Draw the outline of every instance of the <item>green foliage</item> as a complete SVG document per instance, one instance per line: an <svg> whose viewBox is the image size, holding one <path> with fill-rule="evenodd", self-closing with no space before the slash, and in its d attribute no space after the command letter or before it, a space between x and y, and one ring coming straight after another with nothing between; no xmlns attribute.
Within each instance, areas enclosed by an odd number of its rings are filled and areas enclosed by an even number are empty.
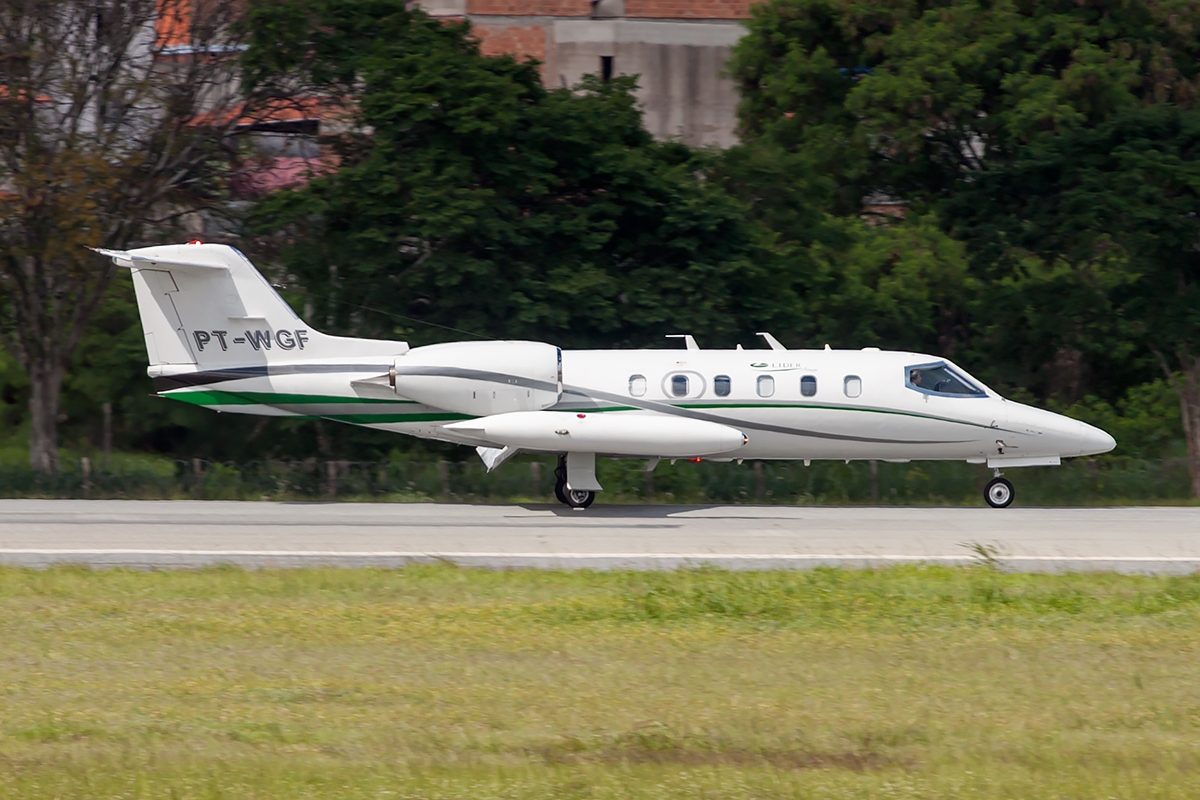
<svg viewBox="0 0 1200 800"><path fill-rule="evenodd" d="M4 349L0 349L0 446L10 444L9 440L19 428L25 415L27 401L26 392L28 381L18 362Z"/></svg>
<svg viewBox="0 0 1200 800"><path fill-rule="evenodd" d="M993 324L1000 335L989 337L992 346L1048 359L1050 346L1084 352L1091 369L1103 377L1128 378L1108 365L1148 356L1147 346L1170 353L1200 344L1200 256L1194 244L1200 237L1200 221L1195 210L1200 200L1200 113L1171 107L1152 107L1123 112L1094 127L1073 126L1018 147L1010 158L957 185L954 196L941 205L957 236L969 243L978 269L999 276ZM1023 318L1025 325L1010 326L1013 318Z"/></svg>
<svg viewBox="0 0 1200 800"><path fill-rule="evenodd" d="M964 333L965 311L976 283L969 274L963 246L943 233L931 218L917 218L885 225L873 225L856 218L833 218L826 223L839 230L847 243L843 248L815 242L808 250L811 268L806 277L806 321L815 335L814 343L824 340L849 347L869 345L953 355L957 341Z"/></svg>
<svg viewBox="0 0 1200 800"><path fill-rule="evenodd" d="M924 309L881 326L885 345L914 343L955 357L1002 392L1024 387L1032 398L1070 404L1093 395L1114 409L1131 387L1180 368L1194 377L1200 369L1200 277L1197 150L1200 113L1193 109L1200 81L1200 49L1195 38L1200 6L1181 0L1163 3L987 2L968 0L869 3L828 0L773 0L755 8L747 36L736 47L729 69L744 91L741 112L745 143L731 155L730 179L743 197L764 199L750 207L788 249L785 258L803 258L829 250L843 254L832 273L851 276L875 265L869 235L841 236L830 216L851 219L882 199L899 200L915 220L933 220L960 244L964 275L926 298L910 284L827 283L805 295L807 317L854 318L846 299L868 297L886 320L892 289L905 288L893 309ZM1144 430L1145 417L1127 423L1136 451L1171 449L1161 443L1182 433L1176 416L1164 415L1156 434ZM756 166L774 156L784 177L774 177ZM960 272L951 259L941 258L946 276ZM1200 438L1188 450L1200 470ZM1200 398L1185 396L1178 401L1197 409Z"/></svg>
<svg viewBox="0 0 1200 800"><path fill-rule="evenodd" d="M1199 15L1191 3L990 3L967 0L951 2L838 2L834 0L776 0L755 7L747 35L737 46L729 68L744 93L740 110L744 131L751 142L765 141L806 158L809 167L832 179L842 191L837 213L857 215L863 198L880 191L901 196L906 202L935 201L966 172L981 170L1036 136L1069 125L1092 126L1145 101L1188 103L1195 93L1197 48L1192 33Z"/></svg>
<svg viewBox="0 0 1200 800"><path fill-rule="evenodd" d="M466 25L445 25L399 3L350 4L315 2L306 5L323 32L312 57L298 67L303 78L330 91L333 79L358 78L356 123L373 131L370 137L346 136L338 144L345 160L337 173L265 200L257 213L263 230L288 229L283 259L309 292L347 305L327 307L341 329L361 328L354 306L391 309L433 325L497 336L541 338L572 346L647 342L680 328L730 341L788 310L792 282L787 274L772 270L767 236L746 221L742 206L704 175L709 159L677 143L655 143L642 126L630 78L604 82L589 77L576 89L544 89L536 63L482 56ZM247 57L253 71L268 60L275 69L292 67L291 46L276 34L297 13L292 3L259 7L270 37L254 40Z"/></svg>

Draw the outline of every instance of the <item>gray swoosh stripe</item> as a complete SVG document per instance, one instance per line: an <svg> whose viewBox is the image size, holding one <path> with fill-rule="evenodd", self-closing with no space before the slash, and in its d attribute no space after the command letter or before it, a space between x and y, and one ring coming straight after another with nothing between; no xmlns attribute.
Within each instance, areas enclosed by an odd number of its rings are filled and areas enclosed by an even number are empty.
<svg viewBox="0 0 1200 800"><path fill-rule="evenodd" d="M856 436L815 431L731 418L695 410L680 408L667 403L643 400L572 386L564 386L564 394L569 393L589 398L593 397L610 402L682 417L754 430L823 439L872 443L905 444L954 444L970 442L972 440L903 440Z"/></svg>
<svg viewBox="0 0 1200 800"><path fill-rule="evenodd" d="M422 376L450 377L486 381L558 393L559 388L556 382L541 381L520 376L494 372L454 367L428 366L400 367L396 369L397 376L407 375ZM389 365L385 370L391 369Z"/></svg>
<svg viewBox="0 0 1200 800"><path fill-rule="evenodd" d="M302 374L324 374L358 372L365 372L378 375L387 373L392 364L376 365L349 364L297 364L293 365L263 365L223 368L155 377L153 383L156 391L160 392L180 388L202 386L243 379L273 375Z"/></svg>

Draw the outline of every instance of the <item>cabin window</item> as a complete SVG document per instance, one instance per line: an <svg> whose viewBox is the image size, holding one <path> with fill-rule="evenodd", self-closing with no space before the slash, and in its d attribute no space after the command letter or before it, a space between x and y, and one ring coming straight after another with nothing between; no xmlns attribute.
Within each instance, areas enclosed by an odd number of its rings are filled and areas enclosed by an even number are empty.
<svg viewBox="0 0 1200 800"><path fill-rule="evenodd" d="M986 393L970 381L943 362L932 364L906 368L906 386L919 392L946 396L973 397L985 397Z"/></svg>
<svg viewBox="0 0 1200 800"><path fill-rule="evenodd" d="M730 395L731 391L731 380L729 375L716 375L713 380L713 390L716 395L722 397L726 397Z"/></svg>
<svg viewBox="0 0 1200 800"><path fill-rule="evenodd" d="M801 378L800 385L801 395L805 397L810 397L815 396L817 389L817 380L815 376L808 375Z"/></svg>
<svg viewBox="0 0 1200 800"><path fill-rule="evenodd" d="M769 397L773 396L775 389L775 382L773 377L768 375L758 376L757 383L757 392L760 397Z"/></svg>
<svg viewBox="0 0 1200 800"><path fill-rule="evenodd" d="M629 377L629 395L636 397L641 397L645 395L647 387L647 380L644 375L636 374Z"/></svg>
<svg viewBox="0 0 1200 800"><path fill-rule="evenodd" d="M676 397L687 397L689 390L689 381L687 376L683 375L673 375L670 383L672 395Z"/></svg>
<svg viewBox="0 0 1200 800"><path fill-rule="evenodd" d="M856 398L860 396L862 391L862 379L858 376L851 375L844 378L844 392L847 397L852 398Z"/></svg>

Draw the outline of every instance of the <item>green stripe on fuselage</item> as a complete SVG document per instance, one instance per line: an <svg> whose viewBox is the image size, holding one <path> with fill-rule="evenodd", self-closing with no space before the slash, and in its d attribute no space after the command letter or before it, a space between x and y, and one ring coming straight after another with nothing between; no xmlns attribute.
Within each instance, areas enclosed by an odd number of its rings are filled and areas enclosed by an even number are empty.
<svg viewBox="0 0 1200 800"><path fill-rule="evenodd" d="M411 400L261 392L232 392L208 389L199 390L179 389L161 393L161 396L201 406L242 405L265 405L278 407L316 405L363 405L384 406L417 405ZM701 410L746 409L805 409L847 411L903 416L987 428L992 426L967 421L899 410L805 403L801 401L793 403L753 403L739 402L717 403L690 403L668 404L675 408ZM298 416L330 419L354 424L455 421L475 418L470 415L441 412L405 414L385 413L383 408L378 413L338 414L306 414L302 409L293 409ZM604 413L642 410L633 406L608 406L595 408L552 409L565 413Z"/></svg>
<svg viewBox="0 0 1200 800"><path fill-rule="evenodd" d="M178 389L160 393L161 396L198 405L240 405L257 404L278 406L289 405L335 405L339 404L400 405L416 405L415 401L404 399L391 399L263 392L233 392L206 389L202 390Z"/></svg>

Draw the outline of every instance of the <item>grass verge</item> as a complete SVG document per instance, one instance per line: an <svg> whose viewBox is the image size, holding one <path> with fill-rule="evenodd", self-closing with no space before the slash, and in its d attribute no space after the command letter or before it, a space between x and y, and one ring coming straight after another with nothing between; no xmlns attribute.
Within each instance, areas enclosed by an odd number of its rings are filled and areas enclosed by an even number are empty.
<svg viewBox="0 0 1200 800"><path fill-rule="evenodd" d="M665 573L493 572L414 566L398 571L334 570L156 572L0 569L0 798L99 797L152 798L547 798L672 797L937 798L1194 798L1200 776L1200 578L1005 575L985 568L739 573L705 570Z"/></svg>

